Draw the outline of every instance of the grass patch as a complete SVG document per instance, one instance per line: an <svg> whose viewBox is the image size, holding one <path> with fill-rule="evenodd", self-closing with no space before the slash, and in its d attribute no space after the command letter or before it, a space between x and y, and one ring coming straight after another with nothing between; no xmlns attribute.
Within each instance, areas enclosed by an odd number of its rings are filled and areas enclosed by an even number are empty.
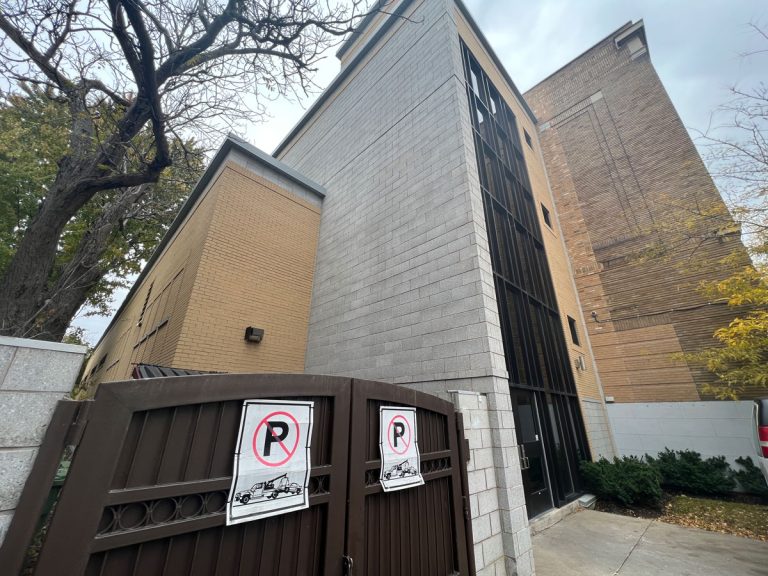
<svg viewBox="0 0 768 576"><path fill-rule="evenodd" d="M768 506L680 495L675 495L665 503L663 514L658 518L665 522L717 532L737 535L761 540L768 541Z"/></svg>

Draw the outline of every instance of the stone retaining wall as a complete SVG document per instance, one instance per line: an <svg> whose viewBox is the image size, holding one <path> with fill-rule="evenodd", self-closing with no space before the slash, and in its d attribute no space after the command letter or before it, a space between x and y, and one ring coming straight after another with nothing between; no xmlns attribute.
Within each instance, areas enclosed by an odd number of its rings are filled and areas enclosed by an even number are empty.
<svg viewBox="0 0 768 576"><path fill-rule="evenodd" d="M0 442L0 545L2 543L53 412L58 401L69 395L76 381L87 349L81 346L6 337L0 337Z"/></svg>

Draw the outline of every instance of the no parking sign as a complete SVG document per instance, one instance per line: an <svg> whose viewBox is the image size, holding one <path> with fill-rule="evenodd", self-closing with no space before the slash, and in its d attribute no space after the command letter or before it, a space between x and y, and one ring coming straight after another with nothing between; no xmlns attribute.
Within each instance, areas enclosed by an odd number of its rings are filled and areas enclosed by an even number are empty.
<svg viewBox="0 0 768 576"><path fill-rule="evenodd" d="M307 490L311 467L310 450L314 403L310 401L245 400L243 406L239 435L235 450L233 477L227 509L227 525L242 523L306 508L310 505Z"/></svg>
<svg viewBox="0 0 768 576"><path fill-rule="evenodd" d="M382 406L380 410L380 448L381 460L380 481L384 491L395 491L424 484L424 480L420 470L420 456L418 448L418 440L416 416L416 407Z"/></svg>

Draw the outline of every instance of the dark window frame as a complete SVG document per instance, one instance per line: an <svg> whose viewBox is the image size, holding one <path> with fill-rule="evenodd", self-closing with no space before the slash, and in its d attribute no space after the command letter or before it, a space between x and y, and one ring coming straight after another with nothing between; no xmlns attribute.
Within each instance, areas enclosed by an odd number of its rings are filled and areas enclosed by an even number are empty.
<svg viewBox="0 0 768 576"><path fill-rule="evenodd" d="M152 292L154 284L154 280L149 286L149 287L144 300L139 316L137 324L138 327L141 327L143 323L145 313L147 309L148 305Z"/></svg>
<svg viewBox="0 0 768 576"><path fill-rule="evenodd" d="M542 203L540 204L543 218L546 225L551 229L553 229L553 227L551 219L551 214L548 208Z"/></svg>
<svg viewBox="0 0 768 576"><path fill-rule="evenodd" d="M567 319L571 338L572 343L578 346L581 346L579 337L577 324L575 319L569 315L567 315Z"/></svg>
<svg viewBox="0 0 768 576"><path fill-rule="evenodd" d="M557 507L563 504L580 491L578 461L590 456L584 430L584 424L578 409L579 399L565 332L555 295L554 287L543 242L541 221L536 208L521 142L521 128L529 146L533 149L531 136L518 123L510 108L499 94L466 45L462 42L466 93L470 109L491 260L510 388L530 390L548 402L540 402L540 406L550 406L554 413L539 413L540 420L555 418L558 426L553 428L552 423L544 424L543 439L547 459L554 468L564 468L548 473ZM568 452L562 462L557 461L555 445L558 441ZM477 91L473 88L472 73L476 77Z"/></svg>

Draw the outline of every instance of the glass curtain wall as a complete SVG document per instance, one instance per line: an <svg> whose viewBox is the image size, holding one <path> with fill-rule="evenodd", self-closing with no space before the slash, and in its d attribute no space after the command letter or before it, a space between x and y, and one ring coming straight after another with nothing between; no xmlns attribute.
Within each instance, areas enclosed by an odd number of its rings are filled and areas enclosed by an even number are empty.
<svg viewBox="0 0 768 576"><path fill-rule="evenodd" d="M541 441L544 455L543 470L548 480L553 504L558 506L572 499L580 490L578 464L580 459L589 458L576 389L543 242L522 148L519 128L514 115L467 47L462 43L466 88L474 130L474 138L507 365L513 399L525 391L530 392L526 405L534 406L543 437ZM528 464L532 474L536 474L535 463L523 460Z"/></svg>

